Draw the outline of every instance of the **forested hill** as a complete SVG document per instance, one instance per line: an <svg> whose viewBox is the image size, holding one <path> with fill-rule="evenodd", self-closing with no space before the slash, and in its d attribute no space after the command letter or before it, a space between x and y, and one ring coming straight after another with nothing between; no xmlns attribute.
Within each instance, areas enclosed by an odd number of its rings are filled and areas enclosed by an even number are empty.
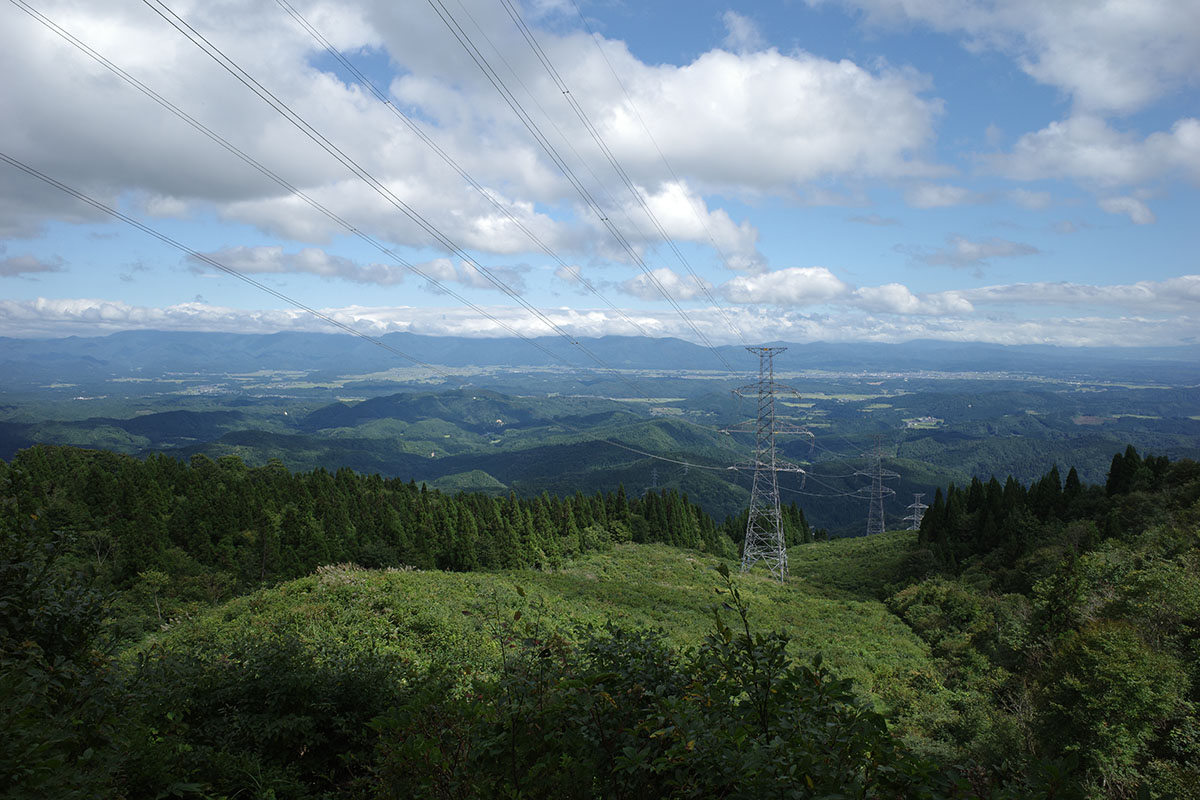
<svg viewBox="0 0 1200 800"><path fill-rule="evenodd" d="M0 466L0 779L13 798L166 797L761 797L785 788L799 798L1200 798L1200 464L1124 452L1114 457L1105 485L1087 485L1055 468L1034 483L979 481L938 492L919 533L897 532L829 543L812 542L799 508L787 510L792 579L781 587L759 573L729 577L741 521L713 522L684 496L668 492L517 499L446 493L349 471L293 473L276 464L250 469L238 460L148 458L39 446Z"/></svg>
<svg viewBox="0 0 1200 800"><path fill-rule="evenodd" d="M1072 468L1063 479L1057 467L1028 486L995 480L939 491L924 518L915 555L935 574L892 595L888 605L925 640L944 665L947 686L961 693L964 704L975 704L974 723L959 728L959 737L978 753L998 751L1073 759L1079 782L1096 798L1151 797L1200 798L1200 462L1140 455L1132 446L1114 456L1105 485L1082 485Z"/></svg>
<svg viewBox="0 0 1200 800"><path fill-rule="evenodd" d="M311 374L378 371L396 367L396 357L354 336L317 333L236 334L171 331L124 331L105 336L46 339L0 338L0 367L13 385L63 381L84 382L119 376L144 377L193 372L249 372L265 368L304 371ZM1161 377L1165 371L1191 382L1197 378L1196 346L1100 348L1096 347L1010 346L983 343L919 340L901 344L812 342L792 346L795 368L847 371L874 370L920 370L975 371L984 363L990 370L1102 375L1142 379ZM419 354L425 362L447 366L553 366L573 362L571 347L558 336L535 337L536 348L514 338L476 338L390 333L380 339L400 351ZM710 348L673 338L624 336L580 337L580 341L607 363L621 369L715 370L721 367ZM722 357L736 361L746 355L740 346L718 346Z"/></svg>
<svg viewBox="0 0 1200 800"><path fill-rule="evenodd" d="M92 565L102 583L125 591L151 580L160 603L214 602L264 584L307 575L321 565L347 562L375 568L400 567L457 571L556 567L572 557L623 542L657 542L735 558L745 519L717 523L685 495L667 489L628 498L623 488L604 494L518 498L465 493L447 494L412 483L348 470L292 472L276 462L250 469L233 455L214 460L198 455L186 463L161 454L142 459L107 452L41 445L21 452L8 466L0 461L0 482L21 513L38 516L46 526L68 539L77 558ZM789 543L812 541L803 513L794 504L785 513Z"/></svg>

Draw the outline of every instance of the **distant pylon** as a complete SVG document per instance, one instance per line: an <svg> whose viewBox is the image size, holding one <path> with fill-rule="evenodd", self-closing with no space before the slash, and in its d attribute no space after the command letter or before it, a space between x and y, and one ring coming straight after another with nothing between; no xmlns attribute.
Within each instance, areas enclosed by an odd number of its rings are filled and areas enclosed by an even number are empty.
<svg viewBox="0 0 1200 800"><path fill-rule="evenodd" d="M776 435L791 433L812 435L804 427L778 423L775 414L775 396L782 393L797 394L796 390L774 381L773 357L787 349L782 347L746 347L748 351L759 356L760 364L758 382L733 390L739 396L757 398L757 419L726 429L726 432L753 430L756 438L753 465L754 473L741 569L744 573L760 560L766 562L773 576L781 582L785 581L788 573L787 556L784 538L777 473L781 471L804 473L803 469L797 465L782 461L777 457Z"/></svg>
<svg viewBox="0 0 1200 800"><path fill-rule="evenodd" d="M924 513L930 506L922 503L923 493L914 493L914 503L907 506L911 513L904 520L910 522L908 530L913 531L919 530L922 522Z"/></svg>
<svg viewBox="0 0 1200 800"><path fill-rule="evenodd" d="M875 439L876 445L872 457L872 463L868 469L857 471L856 475L871 478L871 486L868 494L864 494L859 490L859 496L866 496L869 500L869 509L867 525L867 535L882 533L885 529L884 501L886 497L896 494L894 490L884 485L885 480L897 479L901 476L893 471L883 469L882 464L883 454L882 435L876 435Z"/></svg>

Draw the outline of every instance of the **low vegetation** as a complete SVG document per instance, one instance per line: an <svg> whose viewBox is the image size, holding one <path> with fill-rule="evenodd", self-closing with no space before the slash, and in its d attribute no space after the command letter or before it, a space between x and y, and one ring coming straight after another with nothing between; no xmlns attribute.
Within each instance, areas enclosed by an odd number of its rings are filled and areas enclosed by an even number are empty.
<svg viewBox="0 0 1200 800"><path fill-rule="evenodd" d="M1114 458L1105 486L1089 486L1055 469L1030 485L976 482L940 492L919 531L815 543L798 508L788 512L792 580L781 587L760 571L734 577L737 519L717 526L679 494L521 499L442 493L350 473L291 473L277 465L251 469L232 460L165 463L62 448L37 448L0 467L0 728L0 780L14 797L761 797L1159 797L1196 798L1200 775L1200 464L1140 456L1132 447ZM455 538L438 539L421 565L379 533L388 508L400 531L458 531L471 514L476 552L495 552L505 526L480 526L490 513L530 519L524 539L557 557L506 564L444 562ZM374 568L335 566L286 561L291 544L263 550L264 531L289 503L307 510L326 547L348 561L375 552Z"/></svg>

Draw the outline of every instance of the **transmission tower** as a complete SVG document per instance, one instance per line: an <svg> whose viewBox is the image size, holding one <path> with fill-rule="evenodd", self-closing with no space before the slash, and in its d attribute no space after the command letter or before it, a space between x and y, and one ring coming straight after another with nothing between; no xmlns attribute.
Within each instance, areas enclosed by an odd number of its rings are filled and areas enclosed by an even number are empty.
<svg viewBox="0 0 1200 800"><path fill-rule="evenodd" d="M645 494L655 491L658 487L658 471L657 466L652 467L651 484L646 489L644 493Z"/></svg>
<svg viewBox="0 0 1200 800"><path fill-rule="evenodd" d="M869 478L872 482L868 493L864 493L861 488L856 494L869 500L869 509L866 535L881 533L885 530L884 502L886 497L894 495L896 491L883 484L885 480L899 479L900 475L893 471L883 469L883 435L875 435L875 448L871 456L872 462L868 469L857 471L855 475Z"/></svg>
<svg viewBox="0 0 1200 800"><path fill-rule="evenodd" d="M908 506L911 513L904 519L910 523L908 530L915 531L920 529L924 513L930 506L921 502L924 493L914 493L914 503Z"/></svg>
<svg viewBox="0 0 1200 800"><path fill-rule="evenodd" d="M795 389L777 382L774 376L773 357L787 349L783 347L746 347L748 351L759 356L759 378L757 382L733 390L737 396L757 398L757 418L726 429L726 433L754 431L755 435L754 461L734 468L753 468L753 480L741 569L744 573L760 560L766 562L773 576L781 582L785 581L788 573L787 556L783 532L777 472L806 472L800 466L780 460L777 455L776 437L781 434L811 435L806 428L776 421L775 402L777 394L798 394Z"/></svg>

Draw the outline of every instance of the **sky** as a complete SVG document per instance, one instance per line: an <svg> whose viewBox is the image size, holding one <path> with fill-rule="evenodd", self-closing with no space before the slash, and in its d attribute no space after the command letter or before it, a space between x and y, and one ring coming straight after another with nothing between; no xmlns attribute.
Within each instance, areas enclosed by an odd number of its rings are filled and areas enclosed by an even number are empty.
<svg viewBox="0 0 1200 800"><path fill-rule="evenodd" d="M713 343L937 340L1075 346L1200 344L1200 0L787 0L753 3L604 0L169 0L9 0L0 11L0 336L90 336L131 329L240 331L337 330L299 305L372 337L394 331L467 336L636 334ZM19 168L12 160L85 196L92 206Z"/></svg>

